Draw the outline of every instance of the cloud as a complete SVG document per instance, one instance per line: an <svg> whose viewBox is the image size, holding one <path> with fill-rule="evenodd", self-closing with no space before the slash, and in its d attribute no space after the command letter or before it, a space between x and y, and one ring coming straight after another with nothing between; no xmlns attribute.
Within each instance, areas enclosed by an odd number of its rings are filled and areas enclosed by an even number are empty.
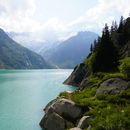
<svg viewBox="0 0 130 130"><path fill-rule="evenodd" d="M27 31L29 28L29 30L33 27L34 27L39 24L33 19L32 18L33 15L35 11L36 6L35 5L35 0L12 0L14 1L10 0L0 0L0 10L2 6L3 13L1 14L0 15L0 26L9 31Z"/></svg>
<svg viewBox="0 0 130 130"><path fill-rule="evenodd" d="M77 16L77 18L73 20L68 22L62 21L58 18L54 16L54 17L46 21L41 21L35 18L34 16L37 12L37 0L0 0L0 26L6 30L8 31L21 32L31 32L29 36L33 38L31 39L39 39L43 40L52 39L50 40L64 39L75 34L76 32L81 31L89 30L90 31L94 31L100 33L105 23L107 23L110 25L113 20L119 20L119 18L122 14L125 18L129 15L130 11L129 4L130 6L130 1L128 0L98 0L98 2L94 7L90 8L81 16Z"/></svg>
<svg viewBox="0 0 130 130"><path fill-rule="evenodd" d="M88 10L86 12L83 16L81 16L75 20L71 22L68 26L74 29L75 28L77 30L92 30L97 32L101 32L101 30L105 23L108 23L110 26L113 20L117 20L117 22L122 14L125 18L128 17L130 10L129 6L130 2L129 0L99 0L97 5L95 7L91 8Z"/></svg>

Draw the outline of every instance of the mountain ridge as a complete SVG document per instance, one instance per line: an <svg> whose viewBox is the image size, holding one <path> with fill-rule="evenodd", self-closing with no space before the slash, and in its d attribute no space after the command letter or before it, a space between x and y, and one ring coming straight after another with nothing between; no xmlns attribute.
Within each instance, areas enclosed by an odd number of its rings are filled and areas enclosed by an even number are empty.
<svg viewBox="0 0 130 130"><path fill-rule="evenodd" d="M74 68L74 66L78 64L84 60L87 54L88 55L90 51L90 45L94 40L94 39L98 37L98 34L94 33L95 32L85 31L81 31L83 32L79 32L77 35L73 36L59 44L56 48L51 51L53 52L48 51L49 54L48 57L46 57L48 61L51 61L51 63L55 64L61 68Z"/></svg>
<svg viewBox="0 0 130 130"><path fill-rule="evenodd" d="M49 64L47 64L43 58L39 55L33 52L19 44L13 40L5 33L3 29L0 29L0 68L3 69L36 69L51 68Z"/></svg>

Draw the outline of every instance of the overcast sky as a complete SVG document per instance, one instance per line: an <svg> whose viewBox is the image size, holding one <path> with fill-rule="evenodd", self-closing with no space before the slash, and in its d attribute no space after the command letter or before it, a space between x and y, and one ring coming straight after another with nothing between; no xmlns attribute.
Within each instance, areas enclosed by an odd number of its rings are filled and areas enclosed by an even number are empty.
<svg viewBox="0 0 130 130"><path fill-rule="evenodd" d="M101 32L102 28L106 22L110 24L113 20L119 20L120 16L122 15L127 18L130 12L130 0L0 0L0 27L9 32L9 31L18 32L32 32L36 33L40 37L44 35L49 35L50 33L54 35L55 36L62 38L72 34L76 32L81 31L87 30L97 32L97 33Z"/></svg>

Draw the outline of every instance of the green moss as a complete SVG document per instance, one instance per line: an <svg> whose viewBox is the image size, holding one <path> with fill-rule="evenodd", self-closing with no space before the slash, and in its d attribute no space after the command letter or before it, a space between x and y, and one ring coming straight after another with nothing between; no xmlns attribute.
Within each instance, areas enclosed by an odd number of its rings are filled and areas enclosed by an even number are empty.
<svg viewBox="0 0 130 130"><path fill-rule="evenodd" d="M109 95L110 94L105 94L95 95L97 87L93 87L91 88L87 88L81 91L81 90L76 91L72 93L64 93L60 94L63 96L63 95L67 98L71 99L73 101L77 104L83 106L87 106L89 107L89 111L87 111L83 114L87 116L89 116L88 115L93 117L93 119L91 122L92 130L126 130L130 129L130 93L130 89L126 90L125 90L119 94ZM100 75L99 78L100 80Z"/></svg>
<svg viewBox="0 0 130 130"><path fill-rule="evenodd" d="M74 124L70 122L66 122L67 129L65 130L69 130L69 129L74 127Z"/></svg>
<svg viewBox="0 0 130 130"><path fill-rule="evenodd" d="M95 53L94 52L90 54L84 61L85 64L91 64L95 56Z"/></svg>
<svg viewBox="0 0 130 130"><path fill-rule="evenodd" d="M107 107L105 107L101 109L97 110L98 111L95 116L95 117L92 121L91 123L93 130L125 130L130 129L130 112L129 114L130 110L130 106L129 105L125 106L121 106L108 104Z"/></svg>
<svg viewBox="0 0 130 130"><path fill-rule="evenodd" d="M108 79L113 78L125 78L125 76L123 73L119 72L115 72L107 73L99 72L94 74L93 74L88 77L87 78L86 80L88 87L82 90L73 91L75 92L71 93L64 92L59 95L61 96L68 99L69 99L73 101L77 104L83 106L87 106L89 107L89 111L85 111L84 115L93 117L93 119L90 124L92 128L92 130L126 130L130 129L130 89L125 90L123 91L119 94L114 94L112 95L108 94L104 94L96 95L97 88L99 87L102 82Z"/></svg>
<svg viewBox="0 0 130 130"><path fill-rule="evenodd" d="M130 78L130 57L127 57L125 58L120 61L120 65L119 68L120 72L124 74L126 78Z"/></svg>

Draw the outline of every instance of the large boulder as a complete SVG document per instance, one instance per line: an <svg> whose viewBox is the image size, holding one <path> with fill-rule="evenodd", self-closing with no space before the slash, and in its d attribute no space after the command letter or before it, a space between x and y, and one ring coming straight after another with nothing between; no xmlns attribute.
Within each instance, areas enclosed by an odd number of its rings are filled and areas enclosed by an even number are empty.
<svg viewBox="0 0 130 130"><path fill-rule="evenodd" d="M76 86L80 87L80 85L83 80L86 76L87 75L91 74L90 73L87 65L83 63L81 63L81 64L76 66L74 69L74 70L70 76L69 75L68 80L67 78L64 82L64 84Z"/></svg>
<svg viewBox="0 0 130 130"><path fill-rule="evenodd" d="M80 120L77 126L78 128L85 129L89 127L90 122L92 119L92 117L88 116L83 116Z"/></svg>
<svg viewBox="0 0 130 130"><path fill-rule="evenodd" d="M66 126L66 122L61 116L54 112L52 112L45 114L45 115L41 121L40 124L41 127L47 130L65 130Z"/></svg>
<svg viewBox="0 0 130 130"><path fill-rule="evenodd" d="M40 126L43 128L47 130L62 130L68 127L67 125L70 124L73 126L73 123L76 123L78 119L79 120L82 117L83 113L83 108L79 106L77 106L74 102L67 99L61 98L59 99L51 101L45 108L44 111L45 111L45 115L42 119L40 123Z"/></svg>
<svg viewBox="0 0 130 130"><path fill-rule="evenodd" d="M69 120L73 119L71 120L75 120L81 117L83 113L82 114L82 110L81 107L77 106L74 102L66 99L60 99L56 101L52 106L52 108L53 108L55 112L67 119Z"/></svg>
<svg viewBox="0 0 130 130"><path fill-rule="evenodd" d="M103 82L97 90L96 94L118 94L122 91L129 88L130 86L129 82L126 81L120 78L113 78L109 79Z"/></svg>

